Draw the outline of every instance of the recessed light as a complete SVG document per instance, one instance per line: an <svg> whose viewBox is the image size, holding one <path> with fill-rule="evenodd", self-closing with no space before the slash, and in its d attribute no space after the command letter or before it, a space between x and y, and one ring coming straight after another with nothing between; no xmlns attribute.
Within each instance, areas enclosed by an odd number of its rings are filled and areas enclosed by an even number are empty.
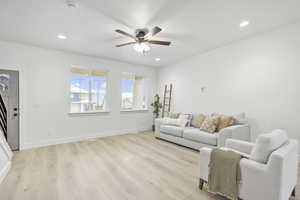
<svg viewBox="0 0 300 200"><path fill-rule="evenodd" d="M60 34L56 36L58 37L56 38L63 40L67 39L68 38L64 35Z"/></svg>
<svg viewBox="0 0 300 200"><path fill-rule="evenodd" d="M249 25L249 21L243 21L240 23L240 27L245 27Z"/></svg>
<svg viewBox="0 0 300 200"><path fill-rule="evenodd" d="M160 58L155 58L155 62L156 60L157 62L161 60Z"/></svg>

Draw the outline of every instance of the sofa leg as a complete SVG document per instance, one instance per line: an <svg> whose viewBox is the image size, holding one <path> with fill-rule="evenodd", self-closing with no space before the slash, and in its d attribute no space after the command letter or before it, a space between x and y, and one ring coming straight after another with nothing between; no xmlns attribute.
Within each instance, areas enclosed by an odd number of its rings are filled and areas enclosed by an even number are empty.
<svg viewBox="0 0 300 200"><path fill-rule="evenodd" d="M204 182L206 182L202 179L199 179L199 189L202 190L203 188Z"/></svg>
<svg viewBox="0 0 300 200"><path fill-rule="evenodd" d="M292 195L290 196L295 197L296 195L295 187L292 192Z"/></svg>

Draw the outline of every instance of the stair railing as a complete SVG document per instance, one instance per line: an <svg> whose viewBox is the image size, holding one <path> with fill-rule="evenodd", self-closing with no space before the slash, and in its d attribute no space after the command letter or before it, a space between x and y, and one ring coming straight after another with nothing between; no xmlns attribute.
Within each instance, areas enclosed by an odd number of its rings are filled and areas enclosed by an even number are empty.
<svg viewBox="0 0 300 200"><path fill-rule="evenodd" d="M0 95L0 127L7 141L7 110L1 94Z"/></svg>

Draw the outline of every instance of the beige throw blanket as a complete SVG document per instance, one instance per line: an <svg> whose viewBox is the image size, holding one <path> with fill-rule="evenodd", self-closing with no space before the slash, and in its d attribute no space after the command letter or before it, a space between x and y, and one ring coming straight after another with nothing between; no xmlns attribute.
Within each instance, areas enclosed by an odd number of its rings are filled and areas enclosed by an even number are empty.
<svg viewBox="0 0 300 200"><path fill-rule="evenodd" d="M240 180L241 175L240 174L240 170L239 163L242 157L241 155L235 152L231 151L226 151L218 149L214 149L211 153L209 168L209 175L208 179L209 191L213 193L217 193L227 197L228 198L234 200L238 200L238 184Z"/></svg>

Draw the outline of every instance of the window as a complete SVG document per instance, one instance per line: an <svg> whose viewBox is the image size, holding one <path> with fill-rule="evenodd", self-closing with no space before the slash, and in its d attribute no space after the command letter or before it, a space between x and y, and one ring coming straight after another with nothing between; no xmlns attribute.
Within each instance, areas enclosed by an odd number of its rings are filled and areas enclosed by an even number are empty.
<svg viewBox="0 0 300 200"><path fill-rule="evenodd" d="M106 104L107 82L107 72L100 72L92 70L83 69L75 68L71 68L71 85L70 90L71 92L70 97L71 101L70 106L70 113L78 113L91 112L104 111L106 108Z"/></svg>
<svg viewBox="0 0 300 200"><path fill-rule="evenodd" d="M132 110L147 109L146 94L146 84L145 77L140 76L136 76L132 74L128 73L123 73L122 76L122 110Z"/></svg>

